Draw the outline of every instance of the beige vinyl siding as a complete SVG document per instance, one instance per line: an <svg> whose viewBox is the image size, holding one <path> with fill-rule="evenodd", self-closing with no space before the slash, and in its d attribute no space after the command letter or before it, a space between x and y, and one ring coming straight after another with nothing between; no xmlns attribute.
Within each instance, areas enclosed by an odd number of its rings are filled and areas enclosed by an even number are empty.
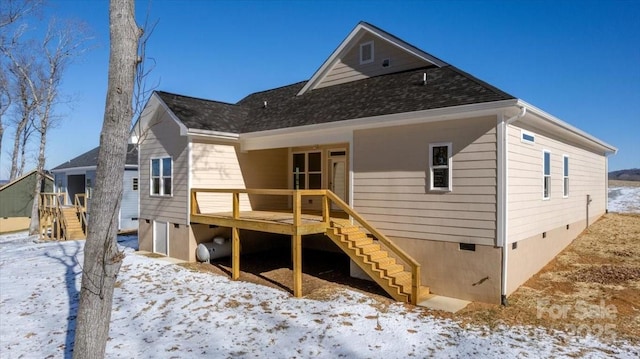
<svg viewBox="0 0 640 359"><path fill-rule="evenodd" d="M192 168L191 172L193 188L234 189L242 189L246 188L236 151L236 146L232 144L210 143L197 142L193 141L191 149L192 157ZM203 213L227 212L232 210L232 196L227 194L200 193L198 197L199 210ZM252 210L249 201L247 194L240 195L240 211Z"/></svg>
<svg viewBox="0 0 640 359"><path fill-rule="evenodd" d="M429 63L377 37L367 34L352 47L342 58L338 60L320 83L315 88L320 88L339 84L385 74L398 72L417 68L429 65ZM374 41L374 62L360 65L360 45L369 41ZM390 66L384 68L381 63L386 59L390 59Z"/></svg>
<svg viewBox="0 0 640 359"><path fill-rule="evenodd" d="M424 240L446 241L494 245L496 229L496 117L488 117L459 121L451 121L358 131L354 132L354 208L388 236ZM453 147L452 171L453 185L452 191L443 193L429 191L429 143L451 142Z"/></svg>
<svg viewBox="0 0 640 359"><path fill-rule="evenodd" d="M286 148L274 149L244 152L238 152L242 172L247 188L266 189L287 189L290 175L288 170L289 156L289 150ZM284 196L251 195L249 199L254 210L272 210L285 209L289 207L289 199Z"/></svg>
<svg viewBox="0 0 640 359"><path fill-rule="evenodd" d="M547 231L586 219L586 197L589 193L593 201L589 207L590 217L598 216L605 211L607 198L605 182L606 170L606 160L604 156L567 144L527 128L527 132L535 134L535 144L521 142L521 128L514 126L508 126L508 241L512 242L531 237ZM550 198L543 200L543 149L551 152L551 175ZM563 198L563 155L569 156L569 198Z"/></svg>
<svg viewBox="0 0 640 359"><path fill-rule="evenodd" d="M269 189L287 188L287 156L288 152L286 149L255 151L241 153L237 144L193 141L192 146L192 188L242 189L246 188ZM240 196L240 210L279 209L286 207L287 199L279 196L248 196L244 194ZM198 194L198 202L202 213L210 213L232 211L232 199L230 194Z"/></svg>
<svg viewBox="0 0 640 359"><path fill-rule="evenodd" d="M188 164L187 137L180 136L180 130L178 125L165 111L159 110L146 133L143 135L139 150L140 155L139 170L140 218L180 224L187 224ZM157 158L171 156L173 160L172 167L172 196L150 196L150 163L152 158Z"/></svg>

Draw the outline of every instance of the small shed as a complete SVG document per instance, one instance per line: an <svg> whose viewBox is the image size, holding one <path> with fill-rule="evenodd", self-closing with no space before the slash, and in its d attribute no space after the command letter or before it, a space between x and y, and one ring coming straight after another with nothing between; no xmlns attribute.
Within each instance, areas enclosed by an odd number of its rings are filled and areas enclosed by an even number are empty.
<svg viewBox="0 0 640 359"><path fill-rule="evenodd" d="M33 201L33 191L35 184L37 171L34 170L0 187L0 233L10 232L27 229L29 226ZM53 179L49 174L44 174L40 186L40 192L53 192Z"/></svg>

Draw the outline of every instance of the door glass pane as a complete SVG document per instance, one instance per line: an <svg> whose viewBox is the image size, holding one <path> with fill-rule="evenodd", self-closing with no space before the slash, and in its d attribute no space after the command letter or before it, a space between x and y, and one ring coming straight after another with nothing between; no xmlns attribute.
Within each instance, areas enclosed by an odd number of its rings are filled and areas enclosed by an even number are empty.
<svg viewBox="0 0 640 359"><path fill-rule="evenodd" d="M340 161L338 162L333 162L332 167L332 191L339 197L344 200L346 200L346 185L345 181L346 177L345 166L345 161Z"/></svg>
<svg viewBox="0 0 640 359"><path fill-rule="evenodd" d="M320 172L321 170L321 153L319 152L313 152L315 153L310 153L308 154L309 160L309 166L308 171L311 172Z"/></svg>
<svg viewBox="0 0 640 359"><path fill-rule="evenodd" d="M294 174L297 171L302 172L300 173L305 172L305 154L303 153L296 153L298 154L293 154L293 170Z"/></svg>
<svg viewBox="0 0 640 359"><path fill-rule="evenodd" d="M321 174L309 174L309 189L320 189L322 185L322 179Z"/></svg>

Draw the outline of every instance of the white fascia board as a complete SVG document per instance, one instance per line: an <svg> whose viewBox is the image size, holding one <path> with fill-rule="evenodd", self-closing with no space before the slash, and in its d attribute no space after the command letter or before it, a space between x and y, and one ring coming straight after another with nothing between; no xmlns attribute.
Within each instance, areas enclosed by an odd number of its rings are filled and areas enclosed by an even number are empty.
<svg viewBox="0 0 640 359"><path fill-rule="evenodd" d="M417 48L390 34L361 22L356 26L322 65L313 75L301 90L296 95L301 95L314 88L315 86L326 74L334 65L337 59L341 57L346 49L356 40L362 37L367 32L379 38L384 40L401 49L423 60L431 63L440 67L448 65L447 63Z"/></svg>
<svg viewBox="0 0 640 359"><path fill-rule="evenodd" d="M193 138L209 138L229 140L238 140L240 134L233 133L216 131L196 129L188 129L187 135Z"/></svg>
<svg viewBox="0 0 640 359"><path fill-rule="evenodd" d="M602 148L606 153L617 154L617 148L569 124L546 112L522 100L518 99L517 106L522 106L527 108L527 112L535 115L539 118L551 124L569 132L575 135L588 145L596 145ZM526 115L525 118L519 121L526 121Z"/></svg>
<svg viewBox="0 0 640 359"><path fill-rule="evenodd" d="M84 174L87 171L96 170L97 166L83 166L81 167L70 167L62 169L53 170L49 171L55 174L57 174L64 173L68 175L80 174Z"/></svg>
<svg viewBox="0 0 640 359"><path fill-rule="evenodd" d="M443 108L386 115L361 118L357 119L302 126L240 134L242 151L283 147L289 147L293 142L296 146L328 143L347 142L348 138L347 134L355 130L366 129L454 120L491 115L495 115L516 104L516 99Z"/></svg>

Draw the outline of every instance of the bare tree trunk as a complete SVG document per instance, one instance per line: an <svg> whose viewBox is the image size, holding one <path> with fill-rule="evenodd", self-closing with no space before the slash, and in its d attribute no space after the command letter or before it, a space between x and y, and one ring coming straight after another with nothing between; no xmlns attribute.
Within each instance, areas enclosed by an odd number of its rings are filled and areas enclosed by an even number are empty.
<svg viewBox="0 0 640 359"><path fill-rule="evenodd" d="M88 236L86 242L82 281L73 358L104 358L111 314L114 284L124 255L118 251L116 239L127 147L128 132L132 116L132 100L136 67L138 63L137 48L141 32L135 21L133 0L110 0L110 53L107 97L98 160L95 189L93 196Z"/></svg>
<svg viewBox="0 0 640 359"><path fill-rule="evenodd" d="M32 235L39 234L39 224L40 226L39 217L39 195L42 189L43 174L45 166L46 128L46 124L44 130L40 129L40 142L36 175L36 181L34 191L33 202L31 212L31 219L29 229L29 234Z"/></svg>

